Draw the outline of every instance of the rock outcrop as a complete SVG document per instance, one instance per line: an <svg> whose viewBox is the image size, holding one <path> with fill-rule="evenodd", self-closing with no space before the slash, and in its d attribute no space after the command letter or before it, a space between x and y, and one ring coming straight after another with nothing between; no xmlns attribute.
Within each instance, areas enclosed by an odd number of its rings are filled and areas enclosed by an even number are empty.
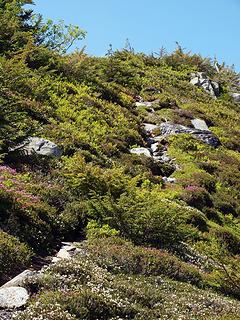
<svg viewBox="0 0 240 320"><path fill-rule="evenodd" d="M207 144L213 147L216 147L220 145L220 141L219 140L211 131L207 130L203 130L192 128L187 127L182 125L165 122L160 125L161 135L166 136L174 134L180 134L184 133L187 134L191 134L195 137Z"/></svg>
<svg viewBox="0 0 240 320"><path fill-rule="evenodd" d="M199 87L201 87L207 92L214 98L216 99L219 95L220 91L220 88L218 83L211 80L209 78L205 73L201 72L196 72L198 73L192 73L190 83Z"/></svg>
<svg viewBox="0 0 240 320"><path fill-rule="evenodd" d="M62 150L53 142L42 138L36 137L30 137L24 141L23 142L23 143L9 150L10 151L19 151L26 155L31 155L36 154L46 156L60 157L62 153Z"/></svg>

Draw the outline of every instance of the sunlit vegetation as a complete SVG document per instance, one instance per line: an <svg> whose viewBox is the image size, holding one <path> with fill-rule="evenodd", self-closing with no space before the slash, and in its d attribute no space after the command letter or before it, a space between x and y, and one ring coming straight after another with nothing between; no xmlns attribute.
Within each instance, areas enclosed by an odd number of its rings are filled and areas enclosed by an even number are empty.
<svg viewBox="0 0 240 320"><path fill-rule="evenodd" d="M222 65L218 73L210 59L184 52L179 45L172 54L147 55L128 48L110 52L104 57L90 57L82 51L66 54L73 41L85 37L85 32L76 27L46 22L25 7L32 0L12 1L0 0L0 212L0 279L2 283L22 269L30 265L32 256L50 254L62 240L89 239L84 248L88 253L86 260L81 258L50 267L39 287L40 293L19 319L33 319L40 311L45 319L181 319L227 319L236 319L239 303L223 296L228 294L234 299L240 299L240 279L239 260L240 248L239 197L240 175L239 136L239 105L233 101L229 93L232 88L239 91L237 72ZM221 145L216 149L187 134L173 135L161 142L160 147L168 146L168 153L179 167L175 171L167 164L157 164L150 158L129 154L129 148L147 145L143 122L158 124L166 120L190 127L192 118L204 119L212 132L220 139ZM21 154L11 151L31 135L53 141L64 151L60 158ZM207 93L189 83L191 72L205 72L221 86L220 96L216 101ZM135 107L138 95L145 101L157 101L154 113L149 112L148 107ZM182 247L183 243L195 252L201 261L189 260ZM161 178L170 175L176 179L175 183L167 183ZM190 307L187 303L188 298L195 301ZM178 307L172 306L173 295Z"/></svg>

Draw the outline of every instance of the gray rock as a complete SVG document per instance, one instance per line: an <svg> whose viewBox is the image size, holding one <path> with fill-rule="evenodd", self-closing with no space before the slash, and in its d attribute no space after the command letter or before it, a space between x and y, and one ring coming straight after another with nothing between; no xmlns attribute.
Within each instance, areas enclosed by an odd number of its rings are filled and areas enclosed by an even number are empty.
<svg viewBox="0 0 240 320"><path fill-rule="evenodd" d="M0 289L4 288L15 287L23 287L27 284L30 279L37 276L37 271L26 270L24 271L9 281L3 285Z"/></svg>
<svg viewBox="0 0 240 320"><path fill-rule="evenodd" d="M233 100L234 102L239 103L240 101L240 93L232 93L234 92L228 94L233 98Z"/></svg>
<svg viewBox="0 0 240 320"><path fill-rule="evenodd" d="M214 262L206 256L203 255L198 252L194 249L188 244L183 242L181 242L174 248L173 246L172 248L176 255L180 257L182 260L196 265L200 267L201 269L205 270L212 266L213 268L214 264L216 268L216 266L215 262Z"/></svg>
<svg viewBox="0 0 240 320"><path fill-rule="evenodd" d="M200 82L198 77L194 76L190 81L191 84L198 86L200 86Z"/></svg>
<svg viewBox="0 0 240 320"><path fill-rule="evenodd" d="M58 252L55 257L52 258L52 263L55 263L61 260L68 260L72 258L72 256L76 254L77 253L83 249L76 248L79 243L66 242L62 242L62 246L60 250Z"/></svg>
<svg viewBox="0 0 240 320"><path fill-rule="evenodd" d="M134 148L130 150L131 155L132 154L136 154L140 156L143 155L147 157L152 157L150 150L147 148L142 147L138 148Z"/></svg>
<svg viewBox="0 0 240 320"><path fill-rule="evenodd" d="M136 102L135 105L137 107L152 107L153 102L152 104L152 102L147 102L143 101L141 102Z"/></svg>
<svg viewBox="0 0 240 320"><path fill-rule="evenodd" d="M173 159L168 156L169 155L163 154L161 157L161 162L166 163L168 163L172 161Z"/></svg>
<svg viewBox="0 0 240 320"><path fill-rule="evenodd" d="M163 140L163 136L161 135L157 135L159 136L154 136L154 141L157 142L161 142ZM158 125L158 130L160 128Z"/></svg>
<svg viewBox="0 0 240 320"><path fill-rule="evenodd" d="M160 124L160 130L162 135L165 136L171 135L174 134L187 133L191 133L191 134L195 132L197 130L195 129L186 127L182 125L178 124L174 124L167 122L163 122L165 123Z"/></svg>
<svg viewBox="0 0 240 320"><path fill-rule="evenodd" d="M202 130L209 131L209 129L205 121L201 119L195 118L196 119L192 119L191 122L195 129L196 129Z"/></svg>
<svg viewBox="0 0 240 320"><path fill-rule="evenodd" d="M53 264L58 262L63 259L60 258L58 257L53 257L51 261Z"/></svg>
<svg viewBox="0 0 240 320"><path fill-rule="evenodd" d="M156 141L154 137L147 137L146 140L145 140L149 148L150 147L152 147L150 146L156 142Z"/></svg>
<svg viewBox="0 0 240 320"><path fill-rule="evenodd" d="M145 101L141 100L136 102L135 105L136 107L140 107L151 108L155 105L159 105L160 100L158 98L157 100L151 101Z"/></svg>
<svg viewBox="0 0 240 320"><path fill-rule="evenodd" d="M54 143L48 140L42 138L34 137L29 137L29 138L25 140L22 144L17 146L17 147L10 149L10 151L22 151L24 154L29 155L35 154L47 156L52 156L57 157L61 156L62 152L62 150Z"/></svg>
<svg viewBox="0 0 240 320"><path fill-rule="evenodd" d="M153 160L157 162L161 162L162 157L158 155L153 155Z"/></svg>
<svg viewBox="0 0 240 320"><path fill-rule="evenodd" d="M218 83L210 80L209 78L205 73L201 72L196 72L198 73L192 73L190 83L196 86L201 87L207 92L214 98L216 98L218 97L220 92L220 88Z"/></svg>
<svg viewBox="0 0 240 320"><path fill-rule="evenodd" d="M72 252L76 250L76 247L75 247L71 245L65 245L60 249L63 249L67 251L68 252Z"/></svg>
<svg viewBox="0 0 240 320"><path fill-rule="evenodd" d="M163 181L166 182L171 183L175 183L176 182L176 178L168 177L162 177Z"/></svg>
<svg viewBox="0 0 240 320"><path fill-rule="evenodd" d="M152 134L154 130L159 129L159 126L154 124L148 123L144 123L144 129L147 134Z"/></svg>
<svg viewBox="0 0 240 320"><path fill-rule="evenodd" d="M70 252L65 249L60 249L56 256L57 258L64 259L70 259L71 257Z"/></svg>
<svg viewBox="0 0 240 320"><path fill-rule="evenodd" d="M21 287L11 287L7 288L4 288L0 289L0 308L10 309L17 308L21 307L26 304L29 298L29 295L26 289Z"/></svg>
<svg viewBox="0 0 240 320"><path fill-rule="evenodd" d="M164 163L172 163L174 159L173 159L168 156L164 154L160 155L153 155L153 157L154 161Z"/></svg>
<svg viewBox="0 0 240 320"><path fill-rule="evenodd" d="M159 144L160 143L156 142L150 145L152 146L150 147L154 155L158 150L159 148Z"/></svg>
<svg viewBox="0 0 240 320"><path fill-rule="evenodd" d="M211 81L211 84L215 95L217 98L220 94L220 87L218 83L214 81Z"/></svg>
<svg viewBox="0 0 240 320"><path fill-rule="evenodd" d="M162 135L166 136L174 134L179 134L183 133L187 134L191 134L195 137L207 144L213 147L216 147L220 145L220 141L219 140L211 131L207 130L202 130L186 127L182 125L177 124L173 124L165 122L160 125L160 128Z"/></svg>

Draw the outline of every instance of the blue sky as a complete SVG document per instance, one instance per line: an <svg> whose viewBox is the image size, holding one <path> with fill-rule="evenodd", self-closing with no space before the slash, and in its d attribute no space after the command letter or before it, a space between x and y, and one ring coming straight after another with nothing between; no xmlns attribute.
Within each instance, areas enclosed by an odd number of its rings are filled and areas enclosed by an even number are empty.
<svg viewBox="0 0 240 320"><path fill-rule="evenodd" d="M135 51L148 53L157 52L163 46L170 53L175 47L175 41L178 41L182 47L194 53L199 53L205 57L217 58L220 62L224 61L229 65L234 64L237 71L240 71L240 0L67 0L34 0L35 4L35 11L40 13L46 18L50 18L56 21L63 19L67 24L72 24L77 25L87 31L87 38L76 45L80 48L86 45L86 52L92 55L102 56L106 53L111 43L114 49L123 48L128 38Z"/></svg>

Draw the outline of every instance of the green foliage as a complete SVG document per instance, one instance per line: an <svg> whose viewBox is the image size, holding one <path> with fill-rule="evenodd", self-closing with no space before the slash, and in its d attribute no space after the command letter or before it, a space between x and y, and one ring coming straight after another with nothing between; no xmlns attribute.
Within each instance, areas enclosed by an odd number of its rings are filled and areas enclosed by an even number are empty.
<svg viewBox="0 0 240 320"><path fill-rule="evenodd" d="M194 214L202 215L189 207L185 207L166 199L162 199L156 192L143 191L138 194L132 193L123 193L115 203L110 196L98 197L90 201L90 207L89 212L90 216L101 221L106 221L113 228L120 231L122 235L130 239L134 242L138 244L144 243L159 247L170 243L174 243L192 236L193 237L198 235L197 231L191 225L187 225L186 221Z"/></svg>
<svg viewBox="0 0 240 320"><path fill-rule="evenodd" d="M60 20L58 24L54 24L52 20L46 20L48 21L41 26L38 31L40 36L39 43L45 46L51 50L56 51L60 53L66 53L76 40L81 40L86 37L86 32L82 30L77 26L69 25L70 26L65 25L64 21ZM38 23L39 25L39 20Z"/></svg>
<svg viewBox="0 0 240 320"><path fill-rule="evenodd" d="M88 239L103 238L108 237L115 236L119 235L119 231L116 230L111 228L110 227L109 225L105 224L102 226L99 225L96 221L92 220L93 221L89 221L87 225L87 237Z"/></svg>
<svg viewBox="0 0 240 320"><path fill-rule="evenodd" d="M185 288L183 284L167 285L167 290L177 295L179 314L175 315L167 301L172 301L159 284L159 274L175 279L200 285L204 283L240 298L234 282L227 281L226 270L233 280L238 283L239 271L236 266L238 262L240 234L239 212L240 163L239 150L239 108L229 95L232 90L238 90L239 75L232 69L195 54L187 52L180 46L171 54L167 54L162 50L158 56L137 53L128 45L125 49L114 52L110 49L105 57L89 57L83 50L65 54L74 41L84 38L86 33L78 27L67 26L61 21L56 24L33 13L25 4L33 4L31 0L1 0L0 6L0 158L3 164L0 168L0 199L2 240L9 248L6 254L2 251L2 259L10 258L5 270L0 262L0 273L3 277L24 267L29 258L28 246L36 253L47 254L63 239L70 240L87 235L90 239L97 238L99 242L91 247L98 248L94 254L100 266L105 262L108 269L115 273L105 275L106 270L87 262L85 266L78 262L55 266L47 277L48 283L43 283L43 292L40 296L41 305L30 307L32 313L21 315L27 319L41 313L47 319L56 319L58 313L64 319L107 317L113 319L128 317L137 319L178 318L186 313L186 319L224 319L227 312L222 312L227 302L214 314L210 312L203 315L181 300ZM163 151L167 148L167 154L173 159L171 164L158 163L147 157L139 157L128 152L132 145L148 147L143 126L144 122L159 124L164 121L190 126L193 118L204 119L212 132L220 139L222 145L214 149L190 135L182 134L160 139L159 149ZM208 258L213 252L220 253L223 245L226 249L224 256L224 268L220 269L221 259L219 255L214 258L215 264L208 261L208 274L201 272L160 248L176 248L176 255L182 240ZM43 137L56 143L63 151L63 157L52 159L36 155L32 157L9 151L30 136ZM220 96L216 101L206 92L189 83L191 72L205 71L212 80L219 81L221 88ZM93 275L97 269L100 281L107 281L106 290L114 293L106 299L105 291L97 292L87 286L82 278L90 277L99 289L99 283ZM197 295L195 303L205 310L206 306L191 286L188 298ZM153 102L154 112L148 107L136 107L135 102L141 100ZM150 248L137 247L115 237L120 235L138 245L152 246ZM171 176L176 179L176 183L165 183L162 177ZM205 270L201 262L181 257ZM73 275L64 282L59 274ZM14 257L15 249L21 252L18 258ZM111 244L112 235L119 244ZM229 317L236 312L230 308ZM166 304L158 307L163 298ZM131 298L124 303L126 296ZM17 269L13 267L15 260Z"/></svg>
<svg viewBox="0 0 240 320"><path fill-rule="evenodd" d="M32 253L28 247L24 244L20 242L17 238L9 235L1 230L0 231L0 283L2 283L8 279L8 277L13 275L18 272L29 264Z"/></svg>
<svg viewBox="0 0 240 320"><path fill-rule="evenodd" d="M24 9L23 6L26 4L30 4L34 3L30 0L16 1L13 0L9 1L5 0L1 0L0 5L0 51L0 55L5 54L9 54L18 50L28 43L28 41L31 41L32 35L34 32L34 26L31 26L31 19L32 11Z"/></svg>

